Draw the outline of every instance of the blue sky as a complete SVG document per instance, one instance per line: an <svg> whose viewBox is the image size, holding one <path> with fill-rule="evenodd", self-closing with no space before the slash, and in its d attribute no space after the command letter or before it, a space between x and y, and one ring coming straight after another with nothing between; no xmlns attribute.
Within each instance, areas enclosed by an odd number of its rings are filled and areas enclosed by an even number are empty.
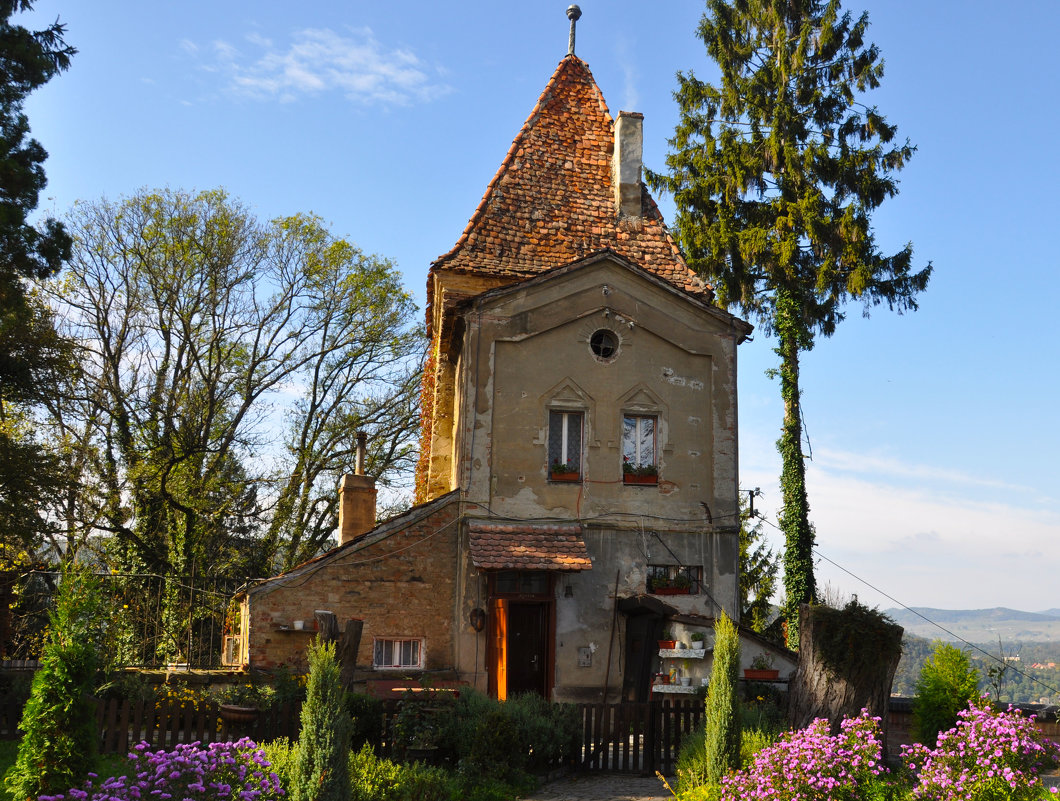
<svg viewBox="0 0 1060 801"><path fill-rule="evenodd" d="M901 175L901 192L873 218L880 247L893 252L911 240L919 265L932 260L936 271L918 312L901 316L877 309L867 321L854 305L834 336L803 357L804 409L812 454L807 481L820 554L818 581L874 605L893 606L852 574L910 606L1060 608L1060 481L1057 407L1060 342L1054 330L1058 174L1055 45L1060 9L1052 0L1029 0L1004 7L980 1L877 2L845 8L871 13L870 37L881 47L887 66L883 86L868 97L920 150ZM226 189L265 218L312 210L363 249L393 259L421 306L428 264L452 247L567 46L566 2L280 2L37 0L36 9L16 21L40 27L59 16L78 52L70 71L34 94L25 106L35 135L49 152L44 208L60 215L78 199L116 198L141 188ZM678 114L671 96L677 69L711 79L716 73L694 31L704 6L700 0L583 0L576 51L589 65L611 109L644 112L645 163L659 170ZM775 521L781 407L777 385L764 375L776 362L772 342L760 334L740 350L741 487L764 490L756 505ZM663 213L672 220L672 202L662 197Z"/></svg>

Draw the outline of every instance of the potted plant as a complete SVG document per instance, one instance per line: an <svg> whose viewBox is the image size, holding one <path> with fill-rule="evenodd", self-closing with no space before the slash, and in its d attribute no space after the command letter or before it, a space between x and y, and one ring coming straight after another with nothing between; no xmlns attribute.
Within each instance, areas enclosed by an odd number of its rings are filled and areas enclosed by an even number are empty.
<svg viewBox="0 0 1060 801"><path fill-rule="evenodd" d="M659 576L652 578L652 593L663 595L691 594L691 580L686 573L681 572L672 577L666 576Z"/></svg>
<svg viewBox="0 0 1060 801"><path fill-rule="evenodd" d="M704 650L705 648L704 641L705 637L704 632L696 631L691 633L690 638L691 646L693 650Z"/></svg>
<svg viewBox="0 0 1060 801"><path fill-rule="evenodd" d="M559 482L577 482L580 478L580 469L577 460L569 460L563 463L558 459L554 459L550 467L549 474L549 480Z"/></svg>
<svg viewBox="0 0 1060 801"><path fill-rule="evenodd" d="M402 698L393 725L394 741L402 747L407 758L411 761L420 761L433 765L438 761L437 754L445 726L445 716L449 709L452 697L447 693L439 693L426 688L419 691L407 691Z"/></svg>
<svg viewBox="0 0 1060 801"><path fill-rule="evenodd" d="M744 675L745 679L763 681L779 679L779 670L773 668L774 661L772 655L763 653L754 657L749 668L744 669Z"/></svg>
<svg viewBox="0 0 1060 801"><path fill-rule="evenodd" d="M658 466L654 464L635 464L631 462L628 456L623 458L623 482L626 484L658 484Z"/></svg>
<svg viewBox="0 0 1060 801"><path fill-rule="evenodd" d="M658 646L660 650L671 650L676 648L676 642L672 630L667 629L662 632L662 638L658 642Z"/></svg>
<svg viewBox="0 0 1060 801"><path fill-rule="evenodd" d="M251 682L245 682L240 684L228 685L214 694L222 720L229 725L248 726L256 721L262 709L268 707L275 693L272 687Z"/></svg>

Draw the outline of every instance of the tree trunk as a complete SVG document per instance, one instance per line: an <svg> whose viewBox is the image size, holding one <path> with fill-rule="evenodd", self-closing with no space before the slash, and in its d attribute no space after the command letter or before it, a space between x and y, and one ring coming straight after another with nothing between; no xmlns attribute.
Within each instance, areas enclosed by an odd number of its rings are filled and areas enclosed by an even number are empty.
<svg viewBox="0 0 1060 801"><path fill-rule="evenodd" d="M809 508L806 488L804 456L801 449L802 437L801 391L799 384L799 349L807 349L809 340L801 331L798 321L798 303L790 292L777 290L777 331L779 344L775 351L781 360L779 374L785 409L782 433L777 445L782 461L781 489L783 505L779 517L779 526L785 535L784 568L784 588L786 599L783 616L787 624L787 646L794 651L800 647L799 626L799 605L816 602L816 591L812 552L815 540L815 533L809 521Z"/></svg>
<svg viewBox="0 0 1060 801"><path fill-rule="evenodd" d="M319 639L321 643L329 643L336 642L339 637L339 632L337 618L333 612L324 610L316 610L315 617L318 625Z"/></svg>
<svg viewBox="0 0 1060 801"><path fill-rule="evenodd" d="M352 690L356 666L356 660L363 629L363 620L357 619L349 619L346 624L346 628L339 640L337 647L337 658L340 664L340 679L343 686L348 690Z"/></svg>
<svg viewBox="0 0 1060 801"><path fill-rule="evenodd" d="M805 605L800 606L800 642L798 667L789 684L789 718L793 728L803 728L816 718L828 718L833 735L837 733L842 717L855 717L865 708L871 716L880 717L881 737L886 755L889 698L893 679L901 654L902 628L878 612L861 607L855 600L843 610Z"/></svg>

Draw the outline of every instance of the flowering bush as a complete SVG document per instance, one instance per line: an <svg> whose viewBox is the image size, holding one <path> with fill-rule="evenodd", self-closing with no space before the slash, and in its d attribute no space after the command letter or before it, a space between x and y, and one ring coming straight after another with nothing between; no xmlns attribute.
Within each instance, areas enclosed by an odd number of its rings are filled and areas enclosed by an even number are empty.
<svg viewBox="0 0 1060 801"><path fill-rule="evenodd" d="M134 764L129 776L105 779L97 788L93 773L81 789L72 789L63 795L40 796L39 801L130 801L149 798L170 798L185 801L213 801L217 799L231 799L241 801L274 801L283 797L284 792L276 775L268 771L269 763L253 742L245 738L237 742L213 743L203 749L198 743L176 746L175 750L150 752L148 743L139 743L129 755Z"/></svg>
<svg viewBox="0 0 1060 801"><path fill-rule="evenodd" d="M828 720L818 719L804 729L787 733L775 744L760 751L749 768L730 774L722 779L721 801L796 799L802 801L836 801L866 797L868 788L879 782L879 777L887 772L881 761L882 745L877 735L879 718L869 717L866 710L860 716L843 720L839 735L829 736Z"/></svg>
<svg viewBox="0 0 1060 801"><path fill-rule="evenodd" d="M1021 801L1043 797L1043 785L1038 775L1043 768L1055 764L1060 756L1060 747L1044 738L1032 718L1026 718L1011 707L1007 712L994 712L985 700L970 703L968 708L959 713L957 726L939 735L936 747L931 750L921 744L903 747L903 757L911 771L919 775L919 782L913 793L913 798L934 801L986 801L990 799Z"/></svg>

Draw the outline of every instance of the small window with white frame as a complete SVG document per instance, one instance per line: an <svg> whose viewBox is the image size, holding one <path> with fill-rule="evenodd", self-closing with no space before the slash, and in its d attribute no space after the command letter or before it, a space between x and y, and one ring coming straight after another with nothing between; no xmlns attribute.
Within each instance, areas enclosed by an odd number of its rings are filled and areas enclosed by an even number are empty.
<svg viewBox="0 0 1060 801"><path fill-rule="evenodd" d="M423 668L423 638L386 638L376 637L374 643L373 668L383 670L392 669Z"/></svg>
<svg viewBox="0 0 1060 801"><path fill-rule="evenodd" d="M657 440L658 419L655 415L623 414L622 456L623 478L626 483L656 483L658 478Z"/></svg>
<svg viewBox="0 0 1060 801"><path fill-rule="evenodd" d="M580 481L582 470L582 447L584 416L582 411L549 410L548 456L549 480L554 481Z"/></svg>

